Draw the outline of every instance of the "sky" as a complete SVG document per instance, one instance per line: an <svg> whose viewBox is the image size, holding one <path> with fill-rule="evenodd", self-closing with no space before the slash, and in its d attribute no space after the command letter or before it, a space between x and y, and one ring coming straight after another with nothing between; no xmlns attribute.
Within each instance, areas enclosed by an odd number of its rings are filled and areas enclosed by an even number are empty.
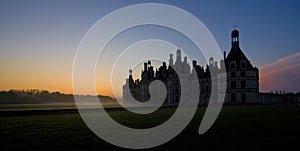
<svg viewBox="0 0 300 151"><path fill-rule="evenodd" d="M172 5L185 10L192 14L202 21L212 34L217 42L222 51L230 51L230 33L235 25L240 32L240 44L243 51L255 66L259 67L260 71L260 90L264 91L283 90L295 92L300 91L299 74L300 76L300 42L300 22L299 18L300 10L300 2L288 0L287 1L273 0L260 1L256 0L248 1L236 1L232 0L224 1L216 1L212 0L208 1L156 0L152 1L148 0L103 0L99 1L59 0L25 0L21 1L17 0L0 0L0 90L17 89L45 89L51 91L59 91L65 93L72 93L72 68L76 50L81 40L87 31L100 19L111 12L126 6L141 3L160 3ZM133 42L137 39L160 38L171 42L182 49L192 49L193 47L185 47L188 42L182 42L183 37L174 40L175 32L161 27L143 27L146 29L138 28L126 30L117 38L115 44L106 48L113 50L118 48L122 48L122 42L126 44ZM96 90L100 94L113 96L113 92L105 86ZM165 58L172 51L171 49L165 52ZM97 82L104 83L100 78ZM97 70L106 70L103 68L97 68ZM129 73L123 73L122 78ZM149 32L141 34L144 30ZM123 85L120 81L118 85ZM87 94L90 92L83 92Z"/></svg>

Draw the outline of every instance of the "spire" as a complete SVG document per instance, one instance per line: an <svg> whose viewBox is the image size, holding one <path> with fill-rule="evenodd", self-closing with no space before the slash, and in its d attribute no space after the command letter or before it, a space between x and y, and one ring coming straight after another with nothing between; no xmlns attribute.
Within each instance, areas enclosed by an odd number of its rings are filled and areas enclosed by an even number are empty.
<svg viewBox="0 0 300 151"><path fill-rule="evenodd" d="M130 69L129 72L129 81L131 84L134 83L132 75L132 69Z"/></svg>
<svg viewBox="0 0 300 151"><path fill-rule="evenodd" d="M182 62L181 55L181 50L179 49L177 49L176 56L176 62Z"/></svg>
<svg viewBox="0 0 300 151"><path fill-rule="evenodd" d="M129 79L132 79L132 69L130 69L129 72Z"/></svg>

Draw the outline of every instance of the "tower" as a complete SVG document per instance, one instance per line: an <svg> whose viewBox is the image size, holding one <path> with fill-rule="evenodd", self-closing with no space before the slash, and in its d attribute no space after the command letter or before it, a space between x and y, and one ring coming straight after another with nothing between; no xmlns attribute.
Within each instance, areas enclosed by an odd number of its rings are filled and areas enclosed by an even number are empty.
<svg viewBox="0 0 300 151"><path fill-rule="evenodd" d="M179 49L177 49L176 54L176 63L175 64L181 63L182 62L181 55L181 50Z"/></svg>
<svg viewBox="0 0 300 151"><path fill-rule="evenodd" d="M231 33L232 44L237 44L238 46L239 40L239 31L235 29L235 31L234 29Z"/></svg>
<svg viewBox="0 0 300 151"><path fill-rule="evenodd" d="M171 66L173 66L173 54L170 54L169 57L170 57L169 62L169 66L173 67Z"/></svg>
<svg viewBox="0 0 300 151"><path fill-rule="evenodd" d="M231 46L230 53L229 51L227 58L225 55L225 63L227 74L227 90L226 103L238 104L241 103L246 104L253 103L257 103L258 101L258 68L254 67L245 55L241 49L239 43L239 38L240 34L238 30L234 29L231 33Z"/></svg>

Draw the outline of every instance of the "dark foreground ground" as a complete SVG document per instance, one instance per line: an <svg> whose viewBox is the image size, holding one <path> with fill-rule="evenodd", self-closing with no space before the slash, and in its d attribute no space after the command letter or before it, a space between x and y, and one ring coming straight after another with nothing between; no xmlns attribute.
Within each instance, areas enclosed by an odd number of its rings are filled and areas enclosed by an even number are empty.
<svg viewBox="0 0 300 151"><path fill-rule="evenodd" d="M249 106L224 106L220 115L215 123L209 131L202 136L197 133L205 108L200 107L188 127L178 136L169 142L158 147L149 149L150 150L250 150L299 150L300 138L300 106L296 105L266 105L256 106L253 105ZM0 136L1 150L124 150L126 149L116 147L100 139L89 130L75 109L62 110L24 111L20 112L16 111L4 112L0 112ZM132 127L141 128L154 126L163 122L171 116L176 108L165 108L157 111L150 116L142 117L134 115L122 110L113 110L109 111L110 115L121 123Z"/></svg>

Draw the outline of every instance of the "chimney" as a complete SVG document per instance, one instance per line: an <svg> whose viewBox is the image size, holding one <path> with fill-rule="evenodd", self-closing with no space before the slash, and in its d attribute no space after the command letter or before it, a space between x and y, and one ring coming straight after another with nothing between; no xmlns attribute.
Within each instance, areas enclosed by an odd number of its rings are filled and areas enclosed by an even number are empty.
<svg viewBox="0 0 300 151"><path fill-rule="evenodd" d="M193 66L196 66L197 65L197 61L195 60L192 61Z"/></svg>
<svg viewBox="0 0 300 151"><path fill-rule="evenodd" d="M144 71L147 71L147 63L144 63Z"/></svg>
<svg viewBox="0 0 300 151"><path fill-rule="evenodd" d="M187 57L185 55L184 59L184 63L187 64Z"/></svg>

